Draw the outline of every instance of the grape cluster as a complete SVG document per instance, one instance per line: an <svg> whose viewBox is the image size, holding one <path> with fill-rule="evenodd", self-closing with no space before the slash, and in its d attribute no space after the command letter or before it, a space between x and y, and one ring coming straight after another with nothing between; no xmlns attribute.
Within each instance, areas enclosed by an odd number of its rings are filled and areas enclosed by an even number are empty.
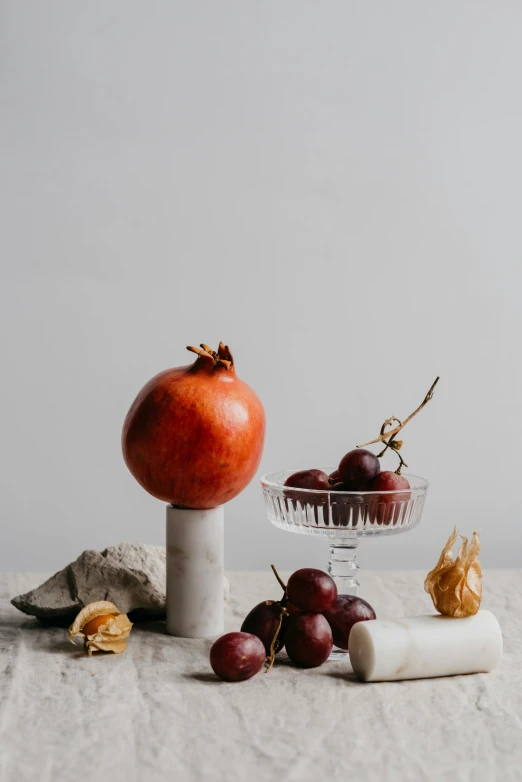
<svg viewBox="0 0 522 782"><path fill-rule="evenodd" d="M360 491L384 492L408 489L410 485L407 479L397 472L385 471L381 472L379 458L374 454L367 450L356 448L346 454L342 459L338 468L329 475L318 469L312 469L299 471L286 478L285 486L296 488L312 490L326 490L351 492Z"/></svg>
<svg viewBox="0 0 522 782"><path fill-rule="evenodd" d="M312 496L304 491L294 491L294 489L304 489L317 491L350 492L350 495L339 495L339 499L332 498L331 507L334 525L346 525L351 517L354 526L360 516L365 513L365 505L370 522L385 525L393 523L395 509L410 499L410 493L404 490L411 488L408 479L396 472L380 471L379 457L367 450L355 448L343 457L338 468L328 475L319 469L301 470L286 478L285 485L293 490L287 495L294 503L298 501L312 505L317 514L317 506L325 505L325 498L321 495ZM354 492L375 492L369 498ZM326 507L323 512L328 513Z"/></svg>
<svg viewBox="0 0 522 782"><path fill-rule="evenodd" d="M210 652L210 663L215 673L225 681L241 681L252 677L265 666L267 671L272 667L276 654L286 648L287 655L293 663L302 668L313 668L322 665L328 658L334 644L343 649L348 649L348 637L355 622L377 618L370 604L355 596L339 595L334 580L326 573L314 568L304 568L294 572L285 586L273 567L275 574L284 590L283 598L279 601L264 601L255 606L243 621L240 632L232 632L223 636L214 643Z"/></svg>
<svg viewBox="0 0 522 782"><path fill-rule="evenodd" d="M295 511L299 501L312 507L317 523L321 510L326 524L330 523L330 513L334 525L356 525L361 518L382 525L394 524L404 504L411 498L409 481L401 473L402 467L408 467L401 454L403 441L397 439L397 435L425 406L433 398L434 390L440 378L437 377L419 406L402 421L395 416L386 419L382 425L378 436L363 445L381 444L385 446L377 456L361 446L349 451L341 460L337 469L328 476L324 471L316 469L303 470L293 473L284 483L290 488L285 494L285 505L293 504ZM394 472L380 470L380 458L389 450L399 458L399 468ZM330 492L344 492L336 499ZM363 497L357 492L370 492Z"/></svg>

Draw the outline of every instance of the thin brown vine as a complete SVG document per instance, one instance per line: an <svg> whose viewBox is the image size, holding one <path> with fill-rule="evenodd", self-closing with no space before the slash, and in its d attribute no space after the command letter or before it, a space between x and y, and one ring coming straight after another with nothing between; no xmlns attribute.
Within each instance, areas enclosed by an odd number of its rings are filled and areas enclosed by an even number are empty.
<svg viewBox="0 0 522 782"><path fill-rule="evenodd" d="M399 452L404 442L395 439L397 435L411 419L421 411L424 407L433 397L434 390L440 378L437 377L422 402L415 411L411 414L403 421L394 416L384 421L378 437L368 442L357 446L359 449L382 441L385 445L384 449L377 455L379 459L384 455L388 448L392 449L399 458L399 466L395 472L400 475L402 467L409 467ZM391 426L395 421L398 425L393 430L386 431L387 427Z"/></svg>
<svg viewBox="0 0 522 782"><path fill-rule="evenodd" d="M278 650L276 646L278 638L282 625L284 616L288 616L288 612L285 607L281 604L280 610L279 623L271 643L269 651L269 654L266 659L265 663L267 666L265 673L269 672L273 666L275 659L276 654Z"/></svg>

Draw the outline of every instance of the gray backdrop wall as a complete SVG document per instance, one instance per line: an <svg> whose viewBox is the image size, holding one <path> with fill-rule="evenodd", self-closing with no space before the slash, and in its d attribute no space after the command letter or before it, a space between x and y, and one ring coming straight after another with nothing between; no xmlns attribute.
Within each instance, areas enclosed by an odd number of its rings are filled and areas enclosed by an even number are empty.
<svg viewBox="0 0 522 782"><path fill-rule="evenodd" d="M100 548L125 540L163 542L165 509L134 482L120 456L120 430L127 408L143 383L161 369L189 361L186 344L224 340L234 349L239 375L257 389L269 417L266 447L260 471L334 463L357 442L371 438L387 415L406 415L420 402L436 374L442 375L435 399L405 432L405 454L413 471L432 479L423 524L407 536L365 543L360 556L364 567L429 567L455 522L466 533L481 528L485 566L520 565L521 339L520 203L522 174L521 5L515 2L373 2L285 0L199 2L42 0L31 4L3 0L0 26L2 171L1 402L1 569L58 569L86 547ZM326 544L269 527L257 479L227 509L227 565L236 569L325 563Z"/></svg>

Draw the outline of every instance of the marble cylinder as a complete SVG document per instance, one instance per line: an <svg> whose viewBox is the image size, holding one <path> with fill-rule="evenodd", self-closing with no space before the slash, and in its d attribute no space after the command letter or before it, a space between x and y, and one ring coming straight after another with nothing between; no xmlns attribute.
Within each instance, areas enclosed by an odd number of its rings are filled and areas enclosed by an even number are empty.
<svg viewBox="0 0 522 782"><path fill-rule="evenodd" d="M494 668L502 656L503 644L501 631L496 617L490 611L484 610L471 617L457 618L434 615L401 618L396 620L372 620L360 622L354 625L349 635L349 655L354 672L361 681L389 681L488 672Z"/></svg>
<svg viewBox="0 0 522 782"><path fill-rule="evenodd" d="M167 505L166 540L166 569L167 573L166 604L166 622L168 634L186 638L206 638L221 634L224 629L224 505L208 510L186 509Z"/></svg>

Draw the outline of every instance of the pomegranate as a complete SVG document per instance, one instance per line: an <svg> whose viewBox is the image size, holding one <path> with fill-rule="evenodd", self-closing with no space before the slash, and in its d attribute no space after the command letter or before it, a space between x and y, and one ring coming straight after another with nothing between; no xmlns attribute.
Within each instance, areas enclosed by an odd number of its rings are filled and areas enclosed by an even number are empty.
<svg viewBox="0 0 522 782"><path fill-rule="evenodd" d="M143 488L156 498L178 506L202 509L213 508L230 500L242 491L253 477L261 459L265 430L265 416L262 404L252 389L237 377L233 358L228 347L220 343L217 353L204 343L201 348L187 347L198 356L192 365L168 369L152 378L138 394L125 419L122 435L123 456L130 471Z"/></svg>

